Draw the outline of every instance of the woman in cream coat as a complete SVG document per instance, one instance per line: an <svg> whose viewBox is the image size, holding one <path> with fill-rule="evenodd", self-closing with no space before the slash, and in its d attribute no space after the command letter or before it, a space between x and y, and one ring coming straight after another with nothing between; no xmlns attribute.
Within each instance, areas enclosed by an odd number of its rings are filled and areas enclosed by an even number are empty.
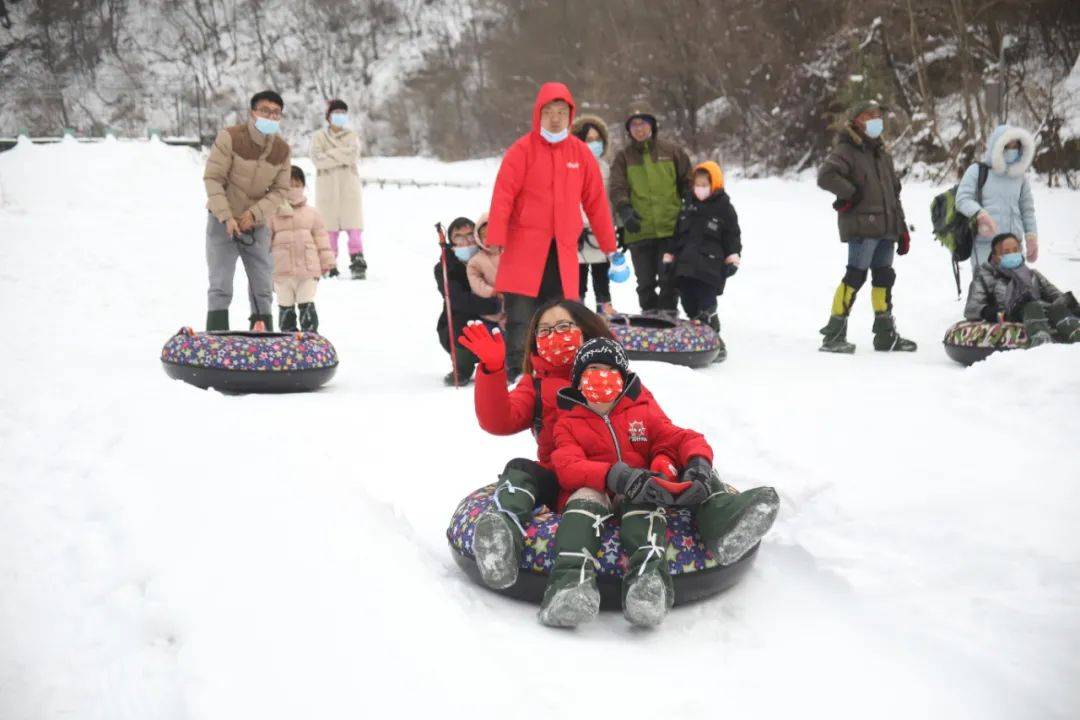
<svg viewBox="0 0 1080 720"><path fill-rule="evenodd" d="M360 140L356 132L348 128L348 107L342 100L336 99L329 102L327 113L327 127L316 132L313 138L310 154L317 171L316 188L316 206L325 219L331 246L336 260L338 252L338 237L341 230L347 234L350 269L354 279L364 279L368 265L363 255L362 234L362 208L361 185L358 169L360 154ZM334 277L338 274L336 266L329 274Z"/></svg>

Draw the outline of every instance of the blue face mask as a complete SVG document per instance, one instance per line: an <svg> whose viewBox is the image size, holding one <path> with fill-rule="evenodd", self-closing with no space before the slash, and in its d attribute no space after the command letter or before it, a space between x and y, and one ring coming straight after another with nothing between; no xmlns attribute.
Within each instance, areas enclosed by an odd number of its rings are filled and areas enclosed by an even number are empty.
<svg viewBox="0 0 1080 720"><path fill-rule="evenodd" d="M1004 152L1004 159L1007 164L1013 164L1019 161L1022 152L1018 149L1006 149Z"/></svg>
<svg viewBox="0 0 1080 720"><path fill-rule="evenodd" d="M280 129L280 125L278 121L261 117L257 117L255 124L256 129L265 135L272 135L278 133Z"/></svg>
<svg viewBox="0 0 1080 720"><path fill-rule="evenodd" d="M330 116L330 123L334 126L340 128L346 127L348 123L348 115L345 113L332 113Z"/></svg>
<svg viewBox="0 0 1080 720"><path fill-rule="evenodd" d="M461 262L466 263L479 251L479 248L474 246L469 246L467 247L454 247L454 254Z"/></svg>
<svg viewBox="0 0 1080 720"><path fill-rule="evenodd" d="M882 134L884 127L882 118L874 118L866 121L865 132L868 138L875 139L877 138Z"/></svg>
<svg viewBox="0 0 1080 720"><path fill-rule="evenodd" d="M1000 261L1000 266L1005 269L1015 269L1023 265L1024 259L1022 252L1015 252L1002 255Z"/></svg>
<svg viewBox="0 0 1080 720"><path fill-rule="evenodd" d="M591 141L587 143L588 147L596 158L599 159L603 155L604 151L604 145L603 141Z"/></svg>
<svg viewBox="0 0 1080 720"><path fill-rule="evenodd" d="M569 131L567 127L558 133L552 133L541 127L540 133L544 139L551 143L560 143L568 137Z"/></svg>

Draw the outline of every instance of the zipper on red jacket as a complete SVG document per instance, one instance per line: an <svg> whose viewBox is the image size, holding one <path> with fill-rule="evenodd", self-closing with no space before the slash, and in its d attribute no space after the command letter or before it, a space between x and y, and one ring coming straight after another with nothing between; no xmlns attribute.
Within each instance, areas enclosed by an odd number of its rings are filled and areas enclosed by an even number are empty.
<svg viewBox="0 0 1080 720"><path fill-rule="evenodd" d="M580 405L600 417L604 422L613 441L618 461L622 462L621 450L614 430L608 415L604 415L594 410L585 403ZM625 393L625 389L616 400L612 403L612 410Z"/></svg>

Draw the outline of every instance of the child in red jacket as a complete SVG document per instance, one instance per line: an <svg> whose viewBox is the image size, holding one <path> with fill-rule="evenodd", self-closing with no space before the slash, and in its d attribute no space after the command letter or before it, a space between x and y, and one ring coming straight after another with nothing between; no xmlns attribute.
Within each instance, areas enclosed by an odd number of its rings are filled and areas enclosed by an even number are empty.
<svg viewBox="0 0 1080 720"><path fill-rule="evenodd" d="M584 343L575 357L570 386L558 393L560 415L554 430L555 448L551 459L561 488L570 492L556 536L557 557L540 610L541 623L568 628L596 617L600 600L595 573L600 547L600 527L612 514L613 500L620 517L622 547L630 559L623 581L623 613L632 624L651 627L661 622L674 601L667 551L665 507L690 507L696 510L700 536L722 565L738 560L765 535L775 518L779 502L775 489L763 487L736 494L727 492L712 471L712 449L700 433L675 426L655 403L642 397L639 378L628 371L628 360L623 348L610 339L597 338Z"/></svg>

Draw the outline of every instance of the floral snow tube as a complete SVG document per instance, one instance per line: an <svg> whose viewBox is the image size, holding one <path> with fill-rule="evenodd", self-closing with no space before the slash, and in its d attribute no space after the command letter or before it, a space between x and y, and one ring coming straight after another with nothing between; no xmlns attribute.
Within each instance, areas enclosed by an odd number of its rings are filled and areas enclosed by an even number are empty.
<svg viewBox="0 0 1080 720"><path fill-rule="evenodd" d="M733 564L721 566L700 540L692 512L685 508L667 508L667 559L674 586L676 606L712 596L736 584L753 562L759 546L755 546ZM539 605L556 556L555 537L561 516L544 507L525 527L524 549L517 582L509 588L492 591ZM481 513L491 505L495 483L475 491L460 502L451 519L447 532L448 543L455 561L473 581L486 588L476 564L472 546L475 524ZM597 575L602 609L621 609L621 581L629 558L621 551L618 525L608 522L602 527L600 566ZM731 493L736 490L726 486Z"/></svg>
<svg viewBox="0 0 1080 720"><path fill-rule="evenodd" d="M706 367L717 359L720 353L721 345L719 336L710 326L696 321L676 320L638 315L617 315L609 320L609 326L615 338L623 347L631 360L656 360L696 368Z"/></svg>
<svg viewBox="0 0 1080 720"><path fill-rule="evenodd" d="M338 360L335 348L327 339L316 333L285 333L230 331L196 332L189 328L181 328L162 348L161 359L165 372L171 377L205 389L211 388L230 393L276 393L313 391L329 381L336 371Z"/></svg>
<svg viewBox="0 0 1080 720"><path fill-rule="evenodd" d="M995 352L1007 350L1024 349L1028 347L1028 338L1024 325L1017 322L992 323L980 321L962 321L950 327L943 340L946 353L951 359L966 366L982 360Z"/></svg>

